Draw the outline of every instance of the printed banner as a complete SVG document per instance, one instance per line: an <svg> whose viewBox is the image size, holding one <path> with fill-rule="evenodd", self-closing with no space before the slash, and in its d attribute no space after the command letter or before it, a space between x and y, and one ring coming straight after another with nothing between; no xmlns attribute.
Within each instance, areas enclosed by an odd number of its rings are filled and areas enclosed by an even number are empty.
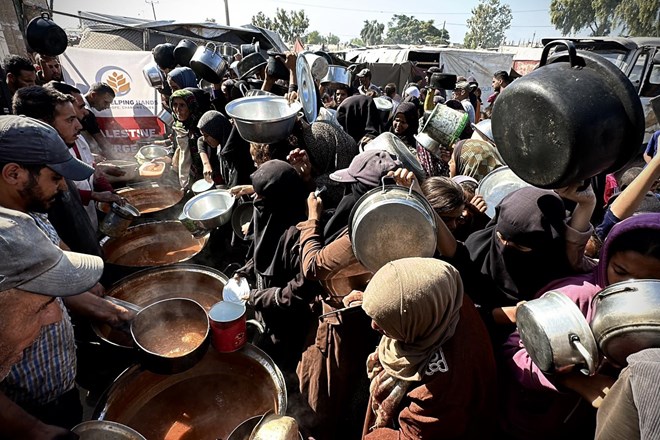
<svg viewBox="0 0 660 440"><path fill-rule="evenodd" d="M113 147L113 152L105 152L114 159L133 159L139 148L138 141L163 138L164 126L156 117L160 108L160 96L156 90L149 86L142 72L142 68L153 60L151 53L142 51L101 50L70 47L60 58L63 67L65 82L74 85L85 94L94 82L105 82L115 90L116 95L109 109L99 112L93 109L102 133Z"/></svg>

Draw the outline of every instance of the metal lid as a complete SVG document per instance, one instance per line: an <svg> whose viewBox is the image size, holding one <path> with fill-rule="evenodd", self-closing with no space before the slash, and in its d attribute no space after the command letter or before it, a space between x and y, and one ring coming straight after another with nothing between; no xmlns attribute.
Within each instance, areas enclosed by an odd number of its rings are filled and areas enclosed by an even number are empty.
<svg viewBox="0 0 660 440"><path fill-rule="evenodd" d="M307 59L303 56L298 56L296 63L296 72L298 83L298 97L303 107L303 111L308 122L313 123L316 119L318 115L318 108L316 86Z"/></svg>

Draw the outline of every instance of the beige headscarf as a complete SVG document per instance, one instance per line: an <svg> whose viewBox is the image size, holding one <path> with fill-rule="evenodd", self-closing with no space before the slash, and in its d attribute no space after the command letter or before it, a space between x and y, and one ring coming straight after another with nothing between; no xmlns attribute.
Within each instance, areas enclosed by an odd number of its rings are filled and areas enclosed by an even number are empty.
<svg viewBox="0 0 660 440"><path fill-rule="evenodd" d="M463 302L463 285L458 271L452 266L442 261L429 258L407 258L388 263L378 271L364 292L363 309L388 336L383 336L376 352L369 356L367 363L368 376L371 380L369 407L371 411L365 421L365 435L371 430L392 425L398 413L400 403L413 383L422 379L424 375L451 368L445 361L441 346L453 336L459 320L459 312ZM443 367L426 368L437 362L443 363Z"/></svg>
<svg viewBox="0 0 660 440"><path fill-rule="evenodd" d="M389 263L381 268L374 276L364 292L363 309L388 336L383 336L378 348L378 358L384 369L390 376L406 381L417 381L422 379L423 372L432 356L442 344L452 337L459 319L459 311L463 301L463 285L458 271L448 263L433 258L406 258Z"/></svg>

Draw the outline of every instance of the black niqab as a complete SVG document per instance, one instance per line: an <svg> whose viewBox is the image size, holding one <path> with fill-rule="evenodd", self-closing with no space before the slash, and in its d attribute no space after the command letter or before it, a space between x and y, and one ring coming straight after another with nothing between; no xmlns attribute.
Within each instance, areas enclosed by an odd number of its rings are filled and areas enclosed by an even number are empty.
<svg viewBox="0 0 660 440"><path fill-rule="evenodd" d="M251 176L255 192L261 198L254 202L253 224L254 228L254 266L257 273L264 276L273 276L279 258L283 255L284 237L286 231L292 226L305 219L307 193L303 180L291 165L281 160L270 160L257 169Z"/></svg>

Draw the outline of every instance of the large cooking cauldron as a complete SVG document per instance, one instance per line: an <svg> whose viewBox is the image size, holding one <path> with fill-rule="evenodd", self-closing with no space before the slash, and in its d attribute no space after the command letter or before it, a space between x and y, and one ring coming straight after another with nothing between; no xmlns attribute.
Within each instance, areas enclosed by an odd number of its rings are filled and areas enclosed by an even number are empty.
<svg viewBox="0 0 660 440"><path fill-rule="evenodd" d="M248 343L242 350L233 353L219 354L212 347L202 360L189 370L175 375L158 375L134 366L122 373L101 398L95 410L94 418L101 420L111 420L127 425L141 433L147 438L167 440L227 438L234 428L248 418L273 410L278 414L284 414L287 406L286 388L282 374L273 361L261 350Z"/></svg>
<svg viewBox="0 0 660 440"><path fill-rule="evenodd" d="M148 183L144 184L139 184L118 189L116 193L126 199L128 203L135 207L139 210L141 216L145 216L148 218L175 219L178 213L176 208L172 208L182 200L184 195L182 190L168 185L153 183ZM110 204L103 202L98 202L97 206L100 211L107 213L110 211Z"/></svg>
<svg viewBox="0 0 660 440"><path fill-rule="evenodd" d="M228 279L222 272L204 266L188 264L182 264L173 266L153 268L140 271L122 279L107 291L107 295L144 307L159 301L172 298L186 298L194 300L201 305L208 311L213 305L222 299L222 291ZM93 324L92 328L98 337L113 346L129 348L134 345L131 336L124 332L113 330L110 326L103 324Z"/></svg>
<svg viewBox="0 0 660 440"><path fill-rule="evenodd" d="M508 166L519 176L530 184L544 188L557 188L588 179L598 174L618 170L638 154L644 131L644 119L641 103L629 79L608 60L596 54L584 51L577 51L573 43L568 41L554 41L545 46L538 68L507 86L495 101L492 118L493 133L498 149ZM548 59L550 49L559 45L567 46L568 51Z"/></svg>

